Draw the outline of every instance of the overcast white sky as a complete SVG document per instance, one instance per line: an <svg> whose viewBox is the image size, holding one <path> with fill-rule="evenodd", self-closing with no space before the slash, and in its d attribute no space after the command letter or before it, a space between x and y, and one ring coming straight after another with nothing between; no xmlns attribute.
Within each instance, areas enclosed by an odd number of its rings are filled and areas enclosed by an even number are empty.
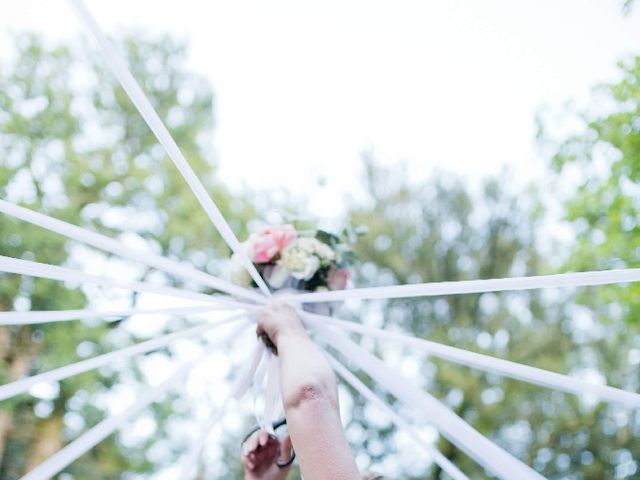
<svg viewBox="0 0 640 480"><path fill-rule="evenodd" d="M617 1L590 0L482 1L463 0L437 1L419 0L381 1L360 0L311 2L297 0L243 1L90 0L86 2L108 33L131 27L158 32L173 32L191 44L190 65L210 78L217 95L217 128L212 132L224 178L233 186L244 182L251 187L284 187L290 191L309 193L315 211L329 216L340 205L338 193L350 191L357 182L360 169L359 153L372 148L386 163L407 159L416 178L426 176L437 166L475 178L509 164L526 178L541 168L533 147L533 114L543 103L557 106L570 99L585 100L591 85L615 77L615 62L629 53L640 53L640 14L624 18ZM65 0L24 0L4 3L0 23L4 30L38 29L54 38L80 33L78 22ZM0 55L11 48L5 35ZM329 182L323 189L316 186L319 177Z"/></svg>

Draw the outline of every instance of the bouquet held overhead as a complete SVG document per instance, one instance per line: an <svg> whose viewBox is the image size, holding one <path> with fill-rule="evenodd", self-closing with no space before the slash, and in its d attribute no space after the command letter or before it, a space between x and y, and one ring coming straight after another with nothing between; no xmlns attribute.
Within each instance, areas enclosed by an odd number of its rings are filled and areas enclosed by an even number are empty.
<svg viewBox="0 0 640 480"><path fill-rule="evenodd" d="M345 289L349 282L350 276L349 265L353 264L354 256L345 236L341 237L322 230L309 231L299 231L290 224L266 226L250 236L242 245L246 253L266 282L272 291L289 290L308 292ZM234 254L231 258L229 274L231 282L244 287L257 287L243 265L238 255Z"/></svg>

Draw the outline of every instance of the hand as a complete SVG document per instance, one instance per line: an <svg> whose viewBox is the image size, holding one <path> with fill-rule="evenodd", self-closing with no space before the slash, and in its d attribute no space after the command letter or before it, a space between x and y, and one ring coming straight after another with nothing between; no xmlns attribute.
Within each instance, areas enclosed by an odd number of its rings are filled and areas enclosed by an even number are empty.
<svg viewBox="0 0 640 480"><path fill-rule="evenodd" d="M277 349L279 340L282 336L293 335L299 335L306 336L306 331L296 311L289 305L283 301L274 300L267 304L262 311L258 321L257 332L258 336L267 335Z"/></svg>
<svg viewBox="0 0 640 480"><path fill-rule="evenodd" d="M292 444L289 435L286 435L281 442L277 437L267 434L267 432L261 430L256 432L244 443L243 448L242 458L245 476L245 480L284 480L289 472L291 465L281 468L276 465L276 459L281 458L281 462L285 462L291 457L292 451Z"/></svg>

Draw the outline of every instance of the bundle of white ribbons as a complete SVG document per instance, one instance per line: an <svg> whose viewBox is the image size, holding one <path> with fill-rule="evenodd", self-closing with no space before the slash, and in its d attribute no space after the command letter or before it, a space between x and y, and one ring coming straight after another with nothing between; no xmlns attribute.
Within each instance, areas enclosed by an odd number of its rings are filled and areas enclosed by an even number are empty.
<svg viewBox="0 0 640 480"><path fill-rule="evenodd" d="M214 288L220 294L210 295L143 282L124 281L67 268L0 256L0 272L32 276L55 280L80 282L191 300L193 304L185 307L149 309L134 308L108 311L84 310L13 312L0 312L0 325L20 325L94 318L108 319L155 313L188 317L216 310L230 312L227 319L203 324L0 386L0 401L26 392L37 383L60 381L77 374L167 346L181 339L194 339L225 324L240 322L236 330L209 343L202 355L185 363L164 383L147 391L128 408L93 427L25 476L23 480L49 479L116 430L187 377L191 368L215 349L237 336L271 295L266 284L240 245L238 240L124 62L81 0L69 0L90 35L96 42L117 79L172 160L225 242L241 260L261 292L242 288L185 264L147 252L133 249L116 240L0 199L0 212L110 253L204 287ZM341 330L403 344L433 356L473 368L572 394L590 394L601 401L614 403L628 409L640 409L640 394L611 387L585 382L569 376L429 341L321 315L300 311L307 328L318 333L318 338L360 369L403 404L422 416L424 420L493 475L504 480L543 479L540 474L479 433L442 403L404 378L373 355L353 343ZM361 299L387 299L547 288L578 287L640 281L640 269L613 270L513 278L403 285L280 296L296 304ZM264 390L264 407L257 415L259 425L269 431L281 405L279 393L279 359L257 340L255 347L245 362L221 408L213 413L184 459L181 480L189 480L210 431L222 417L232 399L239 399L251 389L255 395ZM454 465L340 362L327 354L337 374L369 401L381 408L401 431L405 432L436 463L455 480L468 478Z"/></svg>

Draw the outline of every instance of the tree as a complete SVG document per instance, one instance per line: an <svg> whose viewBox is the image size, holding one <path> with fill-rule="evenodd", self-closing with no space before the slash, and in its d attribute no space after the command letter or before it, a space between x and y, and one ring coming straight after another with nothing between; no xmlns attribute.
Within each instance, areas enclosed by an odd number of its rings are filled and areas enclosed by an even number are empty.
<svg viewBox="0 0 640 480"><path fill-rule="evenodd" d="M633 8L635 1L636 0L624 0L622 4L623 13L626 15L629 15Z"/></svg>
<svg viewBox="0 0 640 480"><path fill-rule="evenodd" d="M480 194L473 195L459 179L442 172L426 183L414 184L402 168L384 169L368 159L365 185L369 197L351 208L350 222L367 226L370 232L357 243L357 254L363 263L355 281L359 286L506 277L544 273L548 267L540 254L537 239L544 214L534 192L510 192L508 175L486 180ZM564 373L602 375L610 384L637 391L637 376L626 362L635 342L619 330L604 330L608 318L600 311L578 306L570 294L560 291L533 291L374 302L359 306L354 320L379 324L386 329L400 329L420 337ZM598 479L634 476L629 455L640 451L632 415L615 407L585 403L578 398L419 356L403 348L402 357L419 361L412 378L479 430L549 478ZM388 469L396 478L445 478L440 470L415 461L399 470L392 459L394 442L390 426L373 428L367 405L357 400L348 430L352 441L364 450L373 464ZM439 448L472 478L486 477L475 464L446 441L439 440ZM378 344L377 351L390 362L398 362L398 352L387 344Z"/></svg>
<svg viewBox="0 0 640 480"><path fill-rule="evenodd" d="M98 57L80 44L49 46L32 34L15 37L16 55L12 62L5 62L0 71L0 196L33 209L117 238L132 239L165 256L185 261L219 276L229 252L141 118ZM207 82L184 67L185 47L166 37L146 39L138 35L124 39L125 50L133 71L190 162L239 235L245 235L245 220L256 217L252 206L240 197L232 200L227 189L216 179L210 137L213 121L213 94ZM39 399L25 395L0 404L0 480L17 478L60 448L63 444L106 415L95 403L121 380L119 370L90 372L61 382L58 389ZM126 328L127 319L110 323L73 322L20 327L0 327L0 382L4 383L121 347L139 339ZM88 250L47 231L1 215L0 220L0 254L57 265L84 266L85 258L104 263L110 269L122 268L119 260ZM82 308L94 303L101 290L85 286L77 288L57 282L0 274L0 303L2 310L52 310ZM152 465L144 453L152 438L134 448L123 448L116 435L101 444L66 470L79 478L122 478L123 472L155 470L163 465ZM181 281L136 267L131 277L179 285ZM172 400L153 408L159 437ZM130 363L140 388L144 388L145 379L137 358ZM186 322L178 320L168 324L167 329L181 328ZM128 302L135 304L136 296L131 295Z"/></svg>
<svg viewBox="0 0 640 480"><path fill-rule="evenodd" d="M640 199L638 185L640 178L640 57L637 56L619 64L621 81L599 87L594 93L590 110L579 114L565 112L562 120L573 125L573 134L554 139L555 128L543 119L539 135L543 153L551 159L552 166L559 175L557 182L558 190L566 192L566 219L575 233L578 243L572 251L567 266L575 270L589 269L628 268L640 266L640 251L637 247L640 236ZM634 283L628 286L600 288L602 308L621 308L628 323L637 324L640 317L640 284ZM584 296L583 301L588 304L592 299Z"/></svg>
<svg viewBox="0 0 640 480"><path fill-rule="evenodd" d="M17 38L17 59L0 69L0 196L118 238L135 239L157 252L219 275L228 251L122 91L115 84L99 58L90 61L82 47L48 47L31 35ZM401 168L386 170L368 159L364 183L367 198L349 203L346 222L368 227L370 233L355 245L361 262L354 279L358 286L496 277L545 273L548 269L537 242L543 213L534 192L510 192L508 175L487 181L477 195L456 177L442 173L423 183L412 182ZM504 293L362 303L357 310L343 312L357 320L556 371L600 377L613 385L638 391L637 364L640 360L634 342L619 319L631 315L623 289L583 289L576 295L563 291ZM591 479L630 478L637 474L638 420L619 409L474 371L381 344L362 341L392 364L408 369L413 378L477 428L550 478ZM240 237L246 235L245 222L258 214L244 196L232 198L215 177L208 134L213 122L211 91L206 82L184 68L184 48L166 38L142 40L139 35L124 42L134 72L190 161ZM138 358L130 362L127 376L117 368L92 372L66 380L37 398L24 396L0 404L0 480L14 478L106 415L100 404L122 382L145 389L145 376ZM139 338L124 319L109 324L77 322L21 328L0 328L1 382L55 367L132 343ZM166 441L161 450L166 456L148 455L163 439L169 411L185 411L173 397L151 409L154 433L132 446L113 435L66 470L76 478L118 478L160 470L181 452L181 442ZM437 468L415 459L401 465L394 461L404 443L383 420L345 388L349 437L363 467L368 462L401 478L445 478ZM116 259L93 252L40 229L0 216L0 254L80 267L96 263L115 269L124 265ZM0 274L0 302L4 310L81 308L108 297L104 291ZM205 478L239 478L235 437L226 451L227 463L210 465ZM446 441L439 440L439 448L473 478L484 478L484 473ZM130 270L131 277L180 285L180 280L139 268ZM608 236L601 246L632 254L632 245ZM587 249L569 265L586 265L593 253ZM185 322L168 322L166 329L180 329ZM394 405L421 429L422 425L398 405Z"/></svg>

